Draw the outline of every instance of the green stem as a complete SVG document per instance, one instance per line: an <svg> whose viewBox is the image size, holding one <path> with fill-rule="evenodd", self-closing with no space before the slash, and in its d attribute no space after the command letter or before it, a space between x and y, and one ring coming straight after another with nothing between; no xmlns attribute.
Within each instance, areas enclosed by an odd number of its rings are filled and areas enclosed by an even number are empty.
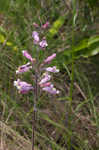
<svg viewBox="0 0 99 150"><path fill-rule="evenodd" d="M38 61L39 63L38 59L39 61L38 48L37 50L37 55L36 59L37 63L35 65L35 87L34 91L35 99L33 99L33 104L34 102L33 109L33 115L32 128L32 150L34 150L35 140L35 134L37 119L37 109L36 106L37 108L38 95L39 97L38 92L38 78L39 70L38 72L39 65ZM32 64L32 65L34 69L34 64Z"/></svg>
<svg viewBox="0 0 99 150"><path fill-rule="evenodd" d="M37 111L36 108L37 103L38 99L38 74L36 70L35 71L35 92L34 90L35 97L33 109L33 116L32 129L32 150L34 150L35 139L35 135L36 125L37 119L36 114L37 116L36 111Z"/></svg>

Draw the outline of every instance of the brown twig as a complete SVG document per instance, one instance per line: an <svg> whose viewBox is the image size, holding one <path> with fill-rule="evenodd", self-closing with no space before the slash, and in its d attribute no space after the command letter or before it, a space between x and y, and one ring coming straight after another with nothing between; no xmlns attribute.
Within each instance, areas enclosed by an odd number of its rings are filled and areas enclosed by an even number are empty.
<svg viewBox="0 0 99 150"><path fill-rule="evenodd" d="M79 85L75 82L74 85L78 90L84 99L88 99L87 98L82 90Z"/></svg>

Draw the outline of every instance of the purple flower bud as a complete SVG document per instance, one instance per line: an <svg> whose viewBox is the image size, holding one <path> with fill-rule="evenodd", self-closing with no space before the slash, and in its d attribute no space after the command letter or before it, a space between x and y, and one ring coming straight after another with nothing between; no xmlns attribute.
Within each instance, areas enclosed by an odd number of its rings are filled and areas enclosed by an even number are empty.
<svg viewBox="0 0 99 150"><path fill-rule="evenodd" d="M28 71L33 67L29 65L31 64L28 62L28 63L19 67L18 66L18 70L16 70L16 74L20 74Z"/></svg>
<svg viewBox="0 0 99 150"><path fill-rule="evenodd" d="M33 62L34 59L32 57L26 50L21 52L23 53L23 57L24 56L32 62Z"/></svg>
<svg viewBox="0 0 99 150"><path fill-rule="evenodd" d="M33 25L34 27L38 28L40 26L38 24L34 22Z"/></svg>
<svg viewBox="0 0 99 150"><path fill-rule="evenodd" d="M44 63L49 63L56 57L56 53L54 53L46 59L45 58Z"/></svg>
<svg viewBox="0 0 99 150"><path fill-rule="evenodd" d="M50 80L51 78L50 74L49 76L47 72L46 74L45 72L44 77L39 83L39 85L43 84Z"/></svg>
<svg viewBox="0 0 99 150"><path fill-rule="evenodd" d="M53 84L50 84L52 85L42 88L42 90L54 95L57 94L59 94L59 92L60 91L56 90L57 89L53 87Z"/></svg>
<svg viewBox="0 0 99 150"><path fill-rule="evenodd" d="M49 72L58 73L59 71L59 69L56 69L56 66L52 66L54 67L49 67L45 69L45 70Z"/></svg>
<svg viewBox="0 0 99 150"><path fill-rule="evenodd" d="M42 28L45 29L49 26L49 22L47 21L46 23L42 25Z"/></svg>
<svg viewBox="0 0 99 150"><path fill-rule="evenodd" d="M14 86L16 86L19 91L19 93L26 94L31 90L33 90L34 89L32 85L27 83L27 82L22 81L19 79L16 81L14 81Z"/></svg>
<svg viewBox="0 0 99 150"><path fill-rule="evenodd" d="M44 38L39 44L41 48L44 48L48 46L47 42Z"/></svg>
<svg viewBox="0 0 99 150"><path fill-rule="evenodd" d="M32 32L32 36L34 40L34 44L38 44L39 40L40 41L38 32L34 31Z"/></svg>

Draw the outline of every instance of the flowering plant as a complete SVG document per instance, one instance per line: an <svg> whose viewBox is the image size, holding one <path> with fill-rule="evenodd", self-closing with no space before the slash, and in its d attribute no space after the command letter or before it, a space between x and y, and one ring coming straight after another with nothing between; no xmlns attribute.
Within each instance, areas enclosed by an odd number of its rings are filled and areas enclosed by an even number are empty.
<svg viewBox="0 0 99 150"><path fill-rule="evenodd" d="M23 50L22 52L24 57L25 56L29 61L28 63L17 68L19 69L16 70L16 74L21 74L28 71L32 69L36 72L37 76L39 76L39 74L42 74L41 77L40 76L38 80L37 78L37 83L38 85L42 90L47 92L51 94L59 94L59 90L56 90L56 89L53 84L52 84L50 80L51 80L51 73L58 73L59 71L60 70L55 67L57 66L49 67L44 68L46 64L50 64L52 60L56 57L56 53L54 53L50 56L49 56L45 59L43 60L42 64L39 64L39 66L37 64L39 60L35 59L37 58L32 58L32 57L28 52L27 50ZM19 91L19 93L23 94L27 94L30 90L34 90L34 86L18 79L19 80L14 81L14 86L16 86ZM39 33L37 31L33 31L32 33L33 41L34 39L34 44L38 45L40 48L45 49L48 45L46 39L44 38L40 41ZM48 26L48 22L47 22L41 27L44 28ZM33 67L35 66L39 67L38 68ZM43 71L43 75L42 73Z"/></svg>
<svg viewBox="0 0 99 150"><path fill-rule="evenodd" d="M38 53L39 51L37 49L37 58L32 58L32 57L28 52L27 50L23 50L22 52L23 56L27 58L29 62L17 68L19 69L16 70L16 74L21 74L30 71L32 69L33 69L35 74L34 75L34 85L28 83L19 79L18 78L15 82L14 80L14 86L16 86L19 92L19 93L23 94L27 94L29 91L33 91L35 97L33 109L34 113L34 120L35 122L35 108L37 103L38 97L38 89L42 89L41 90L53 95L59 94L59 90L56 89L51 81L52 75L52 73L58 73L59 71L60 70L55 67L57 66L50 67L46 67L47 64L48 66L55 57L56 57L56 53L54 53L42 61L42 63L39 63L39 57ZM48 44L45 37L40 41L39 33L37 31L33 31L32 33L33 43L38 46L40 50L45 50L48 45ZM47 22L40 28L45 29L48 27L49 23ZM39 26L39 25L35 23L33 24L37 29ZM32 136L33 138L34 140L34 131ZM32 123L34 124L34 122ZM32 147L34 147L33 145ZM33 150L33 148L31 149Z"/></svg>

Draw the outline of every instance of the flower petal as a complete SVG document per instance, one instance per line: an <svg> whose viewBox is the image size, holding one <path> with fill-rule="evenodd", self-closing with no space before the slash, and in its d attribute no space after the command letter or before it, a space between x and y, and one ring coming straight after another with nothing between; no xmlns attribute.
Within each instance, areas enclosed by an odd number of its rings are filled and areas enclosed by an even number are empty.
<svg viewBox="0 0 99 150"><path fill-rule="evenodd" d="M24 56L32 62L33 60L32 56L25 50L22 51L23 55Z"/></svg>
<svg viewBox="0 0 99 150"><path fill-rule="evenodd" d="M56 69L56 66L52 66L54 67L49 67L45 69L45 70L49 72L58 73L59 71L59 69Z"/></svg>
<svg viewBox="0 0 99 150"><path fill-rule="evenodd" d="M41 48L44 48L48 46L47 42L44 38L39 44Z"/></svg>

